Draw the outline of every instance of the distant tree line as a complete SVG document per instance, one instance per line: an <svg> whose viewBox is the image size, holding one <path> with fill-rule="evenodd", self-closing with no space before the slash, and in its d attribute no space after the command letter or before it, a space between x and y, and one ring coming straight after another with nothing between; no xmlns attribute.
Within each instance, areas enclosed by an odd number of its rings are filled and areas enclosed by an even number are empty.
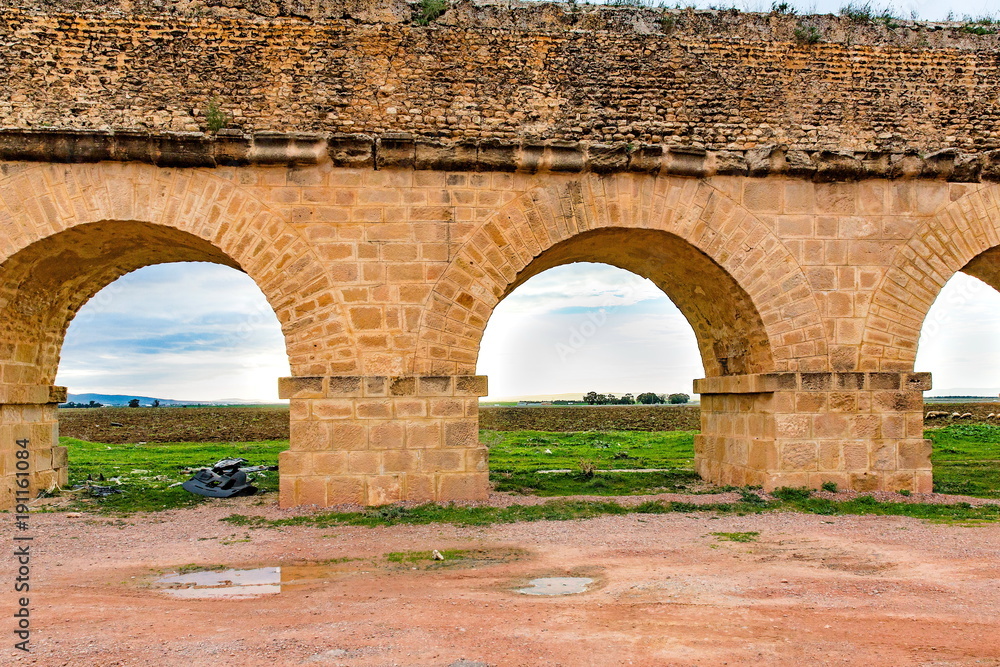
<svg viewBox="0 0 1000 667"><path fill-rule="evenodd" d="M92 399L89 403L76 402L70 401L59 405L59 407L66 408L98 408L105 407L103 404ZM141 407L139 399L131 399L128 403L128 407L133 408ZM154 400L150 407L161 407L161 404L159 400Z"/></svg>
<svg viewBox="0 0 1000 667"><path fill-rule="evenodd" d="M644 404L648 405L669 403L674 404L687 404L690 400L690 396L684 393L664 394L657 394L650 392L642 393L636 396L628 392L621 397L617 397L613 394L601 394L591 391L584 395L583 401L590 405L621 405Z"/></svg>

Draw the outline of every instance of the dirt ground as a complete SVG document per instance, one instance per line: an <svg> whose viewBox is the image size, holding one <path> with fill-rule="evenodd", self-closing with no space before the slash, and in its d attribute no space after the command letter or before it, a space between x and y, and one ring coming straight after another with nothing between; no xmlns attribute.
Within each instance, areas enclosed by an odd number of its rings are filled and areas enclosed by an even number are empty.
<svg viewBox="0 0 1000 667"><path fill-rule="evenodd" d="M31 654L13 650L14 560L3 559L3 664L72 665L432 665L466 667L481 665L1000 665L1000 524L964 527L896 517L831 517L782 513L717 518L707 514L635 515L566 522L540 522L470 528L453 526L244 529L218 520L234 512L279 517L290 513L245 497L191 509L120 519L60 513L31 515ZM282 590L278 594L242 599L177 599L154 587L156 578L189 564L243 567L281 566ZM515 591L530 579L545 576L582 576L595 580L588 592L560 597L529 596ZM480 548L478 561L389 563L386 552ZM332 561L318 578L297 576L297 563ZM757 542L732 542L712 533L759 532Z"/></svg>

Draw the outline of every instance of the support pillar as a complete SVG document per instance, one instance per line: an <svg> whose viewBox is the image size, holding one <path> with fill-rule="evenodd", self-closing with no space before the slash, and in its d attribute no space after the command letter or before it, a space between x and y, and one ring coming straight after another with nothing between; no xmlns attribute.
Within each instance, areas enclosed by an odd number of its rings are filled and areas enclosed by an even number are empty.
<svg viewBox="0 0 1000 667"><path fill-rule="evenodd" d="M478 398L487 394L486 376L351 376L282 378L279 382L279 396L290 399L290 449L279 456L281 508L302 505L329 506L348 503L382 505L399 501L424 501L481 500L487 498L489 489L486 448L480 444L478 433Z"/></svg>
<svg viewBox="0 0 1000 667"><path fill-rule="evenodd" d="M35 499L40 491L47 491L68 484L67 449L58 445L58 404L66 401L66 389L62 387L44 386L0 385L0 510L14 509L17 499ZM29 452L26 459L17 452L25 450ZM26 449L20 446L18 441L27 441ZM26 489L28 494L17 493Z"/></svg>
<svg viewBox="0 0 1000 667"><path fill-rule="evenodd" d="M695 437L695 468L707 481L727 485L760 485L769 491L782 486L819 488L824 482L835 482L840 489L931 492L932 488L931 445L923 436L923 392L931 388L930 373L882 373L791 372L713 377L694 381L694 392L701 394L701 434Z"/></svg>

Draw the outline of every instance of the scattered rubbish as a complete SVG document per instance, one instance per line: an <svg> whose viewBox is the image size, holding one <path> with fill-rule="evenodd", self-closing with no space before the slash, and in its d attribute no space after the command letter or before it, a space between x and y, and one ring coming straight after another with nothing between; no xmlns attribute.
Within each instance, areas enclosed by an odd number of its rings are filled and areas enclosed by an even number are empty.
<svg viewBox="0 0 1000 667"><path fill-rule="evenodd" d="M252 485L249 474L262 471L277 470L277 466L249 466L247 459L237 458L220 460L210 468L203 468L197 471L191 479L181 483L182 487L189 492L208 497L223 498L254 495L258 489Z"/></svg>
<svg viewBox="0 0 1000 667"><path fill-rule="evenodd" d="M71 487L70 491L87 491L91 497L98 498L102 498L117 494L125 493L121 489L116 486L101 484L97 484L94 482L110 482L114 484L121 484L120 477L106 479L103 473L99 473L96 479L90 473L82 484L78 484Z"/></svg>
<svg viewBox="0 0 1000 667"><path fill-rule="evenodd" d="M91 496L97 498L101 498L123 493L123 491L119 488L110 486L92 485L88 485L89 491Z"/></svg>
<svg viewBox="0 0 1000 667"><path fill-rule="evenodd" d="M517 592L528 595L540 595L551 596L575 594L586 592L588 586L593 583L593 579L581 577L552 577L534 579L530 581L531 587L518 589Z"/></svg>
<svg viewBox="0 0 1000 667"><path fill-rule="evenodd" d="M433 560L441 561L445 560L445 558L441 553L441 552L435 549L432 552L432 556Z"/></svg>

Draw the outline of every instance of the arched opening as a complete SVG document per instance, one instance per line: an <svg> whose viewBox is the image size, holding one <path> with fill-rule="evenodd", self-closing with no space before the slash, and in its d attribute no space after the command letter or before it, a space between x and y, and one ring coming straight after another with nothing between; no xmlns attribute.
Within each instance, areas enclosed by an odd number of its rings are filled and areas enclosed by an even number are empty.
<svg viewBox="0 0 1000 667"><path fill-rule="evenodd" d="M650 281L628 271L605 264L580 262L547 269L522 283L495 308L484 333L476 373L490 377L488 402L536 395L546 398L576 396L591 390L618 394L649 392L690 394L693 380L705 375L694 331L670 299Z"/></svg>
<svg viewBox="0 0 1000 667"><path fill-rule="evenodd" d="M924 412L926 433L933 444L932 460L934 491L992 498L1000 497L1000 356L1000 246L979 254L948 280L935 299L922 324L915 365L916 371L930 371L933 376L933 389L925 394Z"/></svg>
<svg viewBox="0 0 1000 667"><path fill-rule="evenodd" d="M526 265L496 298L493 307L529 279L553 267L580 262L608 264L648 279L676 305L694 331L706 376L760 373L773 370L774 363L764 324L751 298L727 272L707 255L688 242L671 233L646 229L603 228L581 233L551 246Z"/></svg>
<svg viewBox="0 0 1000 667"><path fill-rule="evenodd" d="M657 333L637 311L629 323L618 322L620 326L643 329L645 344L672 328L675 340L687 343L672 353L688 357L686 387L675 387L663 376L655 383L656 361L646 357L645 377L632 378L605 367L589 388L602 394L606 387L629 393L691 393L691 381L696 377L763 373L773 370L773 360L764 325L750 297L722 267L690 243L670 233L645 229L606 228L580 233L541 252L514 277L499 296L478 349L479 374L491 374L492 327L506 328L504 302L522 290L541 287L541 294L557 292L559 283L604 266L606 276L634 276L627 289L644 290L648 301L654 292L660 296L657 314L662 322L675 315L669 325ZM692 463L696 453L693 432L700 422L696 413L667 419L649 418L644 428L661 430L655 437L639 434L618 437L623 441L608 445L599 433L579 434L567 439L551 437L546 446L535 446L517 434L517 426L531 430L633 430L635 416L607 411L595 418L603 424L589 424L579 413L562 415L553 408L541 408L554 418L547 429L533 416L524 420L510 413L486 414L481 426L516 434L486 433L491 449L491 465L498 488L513 490L529 484L521 466L504 459L544 454L538 465L557 468L581 466L581 475L590 464L611 476L589 474L587 485L579 488L568 481L575 473L561 473L568 479L560 481L549 472L530 479L530 484L553 493L552 485L564 481L567 491L588 492L663 489L683 489L696 478ZM562 328L564 341L553 340L552 333L544 344L550 360L522 363L522 372L548 375L548 393L558 385L551 380L586 346L588 338L597 341L606 326L615 327L615 320L599 302L570 309L569 314L584 316L577 329L565 321L552 325ZM504 393L508 378L500 377L500 389L491 382L491 396ZM657 470L637 475L623 472L634 466ZM689 431L676 438L667 433L672 427ZM619 467L627 481L613 479ZM569 455L560 458L555 452L565 448ZM588 481L599 478L602 483L596 487ZM640 344L630 352L642 355ZM570 461L582 452L586 457ZM723 408L712 403L711 410Z"/></svg>
<svg viewBox="0 0 1000 667"><path fill-rule="evenodd" d="M33 491L67 483L66 452L59 446L56 404L66 399L53 388L67 331L72 320L92 297L121 277L147 266L174 264L180 262L206 262L242 271L242 266L209 240L168 226L132 221L106 221L78 225L31 243L0 264L0 403L0 427L17 439L30 442L33 464ZM13 479L5 479L5 491L10 495L2 500L9 504L14 492ZM198 461L192 464L213 463Z"/></svg>
<svg viewBox="0 0 1000 667"><path fill-rule="evenodd" d="M147 266L122 277L107 286L84 305L70 323L63 345L55 384L67 387L72 401L75 396L97 394L169 399L172 403L275 404L278 400L276 378L290 375L280 323L256 283L244 273L221 264L182 262Z"/></svg>

